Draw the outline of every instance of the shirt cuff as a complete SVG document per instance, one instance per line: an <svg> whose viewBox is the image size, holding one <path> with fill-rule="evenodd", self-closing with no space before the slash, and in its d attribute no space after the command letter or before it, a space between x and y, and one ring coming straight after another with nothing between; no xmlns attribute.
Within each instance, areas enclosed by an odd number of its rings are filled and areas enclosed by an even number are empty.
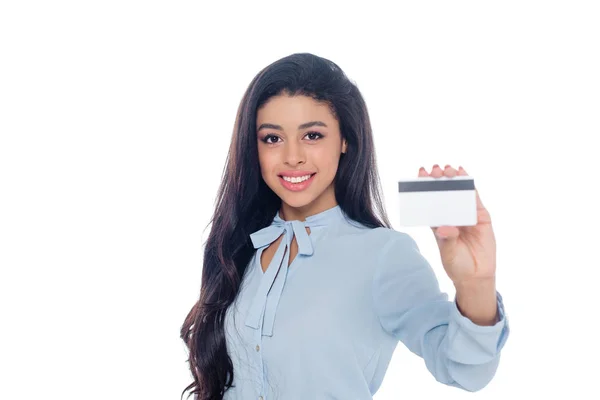
<svg viewBox="0 0 600 400"><path fill-rule="evenodd" d="M456 297L452 303L452 307L448 332L449 338L448 357L456 362L467 364L480 364L488 362L497 357L504 346L510 331L502 297L500 293L496 292L499 319L496 324L489 326L484 326L478 325L465 316L460 313L456 303Z"/></svg>

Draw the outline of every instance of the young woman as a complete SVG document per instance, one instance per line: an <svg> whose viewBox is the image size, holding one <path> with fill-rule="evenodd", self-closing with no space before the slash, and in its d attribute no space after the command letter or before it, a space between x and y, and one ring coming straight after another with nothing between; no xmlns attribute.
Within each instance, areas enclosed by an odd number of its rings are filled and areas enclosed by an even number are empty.
<svg viewBox="0 0 600 400"><path fill-rule="evenodd" d="M194 381L183 390L202 400L223 399L371 399L382 383L389 362L399 340L422 359L436 381L473 392L486 386L497 372L500 354L509 333L501 296L495 287L496 247L490 217L478 196L478 224L472 227L432 227L445 270L456 286L456 298L451 302L440 290L434 272L410 235L391 228L381 201L373 138L367 107L359 91L334 62L309 54L294 54L270 64L252 80L240 104L209 237L205 245L200 297L181 326L181 336L189 350L189 364ZM467 175L466 170L435 165L429 173L421 167L418 176Z"/></svg>

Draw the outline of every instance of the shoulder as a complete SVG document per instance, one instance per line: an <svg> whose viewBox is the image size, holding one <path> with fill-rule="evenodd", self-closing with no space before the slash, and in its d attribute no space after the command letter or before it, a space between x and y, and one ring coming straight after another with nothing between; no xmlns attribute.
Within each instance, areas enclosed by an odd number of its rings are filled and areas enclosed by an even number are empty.
<svg viewBox="0 0 600 400"><path fill-rule="evenodd" d="M334 238L348 253L357 255L360 254L360 257L367 257L377 263L387 263L391 261L406 257L411 254L419 253L419 248L416 242L411 235L405 232L385 227L370 228L362 226L360 227L350 227L346 226L344 229L335 233Z"/></svg>
<svg viewBox="0 0 600 400"><path fill-rule="evenodd" d="M373 271L375 281L385 284L391 279L404 279L408 276L423 276L424 273L429 279L432 272L430 264L421 252L416 240L408 233L391 228L381 227L372 229L365 237L364 243L371 249L370 256L374 262Z"/></svg>
<svg viewBox="0 0 600 400"><path fill-rule="evenodd" d="M384 257L390 252L419 250L417 243L411 235L405 232L385 227L372 228L365 236L365 240L366 238L370 244L376 244L379 252Z"/></svg>
<svg viewBox="0 0 600 400"><path fill-rule="evenodd" d="M385 228L378 228L379 232L374 232L382 238L376 257L376 262L373 272L373 288L375 292L383 290L382 288L392 288L401 292L409 293L421 290L427 291L438 290L437 278L431 265L422 253L414 238L409 233Z"/></svg>

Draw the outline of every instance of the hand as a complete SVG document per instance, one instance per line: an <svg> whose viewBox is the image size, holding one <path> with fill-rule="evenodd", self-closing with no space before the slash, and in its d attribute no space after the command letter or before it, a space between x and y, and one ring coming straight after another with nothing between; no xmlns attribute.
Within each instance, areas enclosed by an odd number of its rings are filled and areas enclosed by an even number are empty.
<svg viewBox="0 0 600 400"><path fill-rule="evenodd" d="M492 228L490 215L483 205L476 188L477 224L473 226L463 226L459 227L449 226L432 227L440 251L442 264L447 274L456 286L476 282L491 281L495 280L496 262L496 245L495 236ZM448 165L443 170L435 163L430 174L422 167L419 171L418 177L439 177L443 176L450 177L458 175L468 176L467 172L461 167L457 170Z"/></svg>

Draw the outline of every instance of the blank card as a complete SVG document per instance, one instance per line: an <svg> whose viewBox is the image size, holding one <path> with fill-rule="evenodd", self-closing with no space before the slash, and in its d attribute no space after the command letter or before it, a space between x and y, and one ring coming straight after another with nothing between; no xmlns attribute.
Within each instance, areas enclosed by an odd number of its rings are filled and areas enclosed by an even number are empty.
<svg viewBox="0 0 600 400"><path fill-rule="evenodd" d="M472 226L477 224L477 208L474 178L470 176L463 176L447 177L443 176L438 178L430 177L419 177L408 179L403 179L398 182L400 211L399 216L401 226L425 226L429 227L450 226Z"/></svg>

